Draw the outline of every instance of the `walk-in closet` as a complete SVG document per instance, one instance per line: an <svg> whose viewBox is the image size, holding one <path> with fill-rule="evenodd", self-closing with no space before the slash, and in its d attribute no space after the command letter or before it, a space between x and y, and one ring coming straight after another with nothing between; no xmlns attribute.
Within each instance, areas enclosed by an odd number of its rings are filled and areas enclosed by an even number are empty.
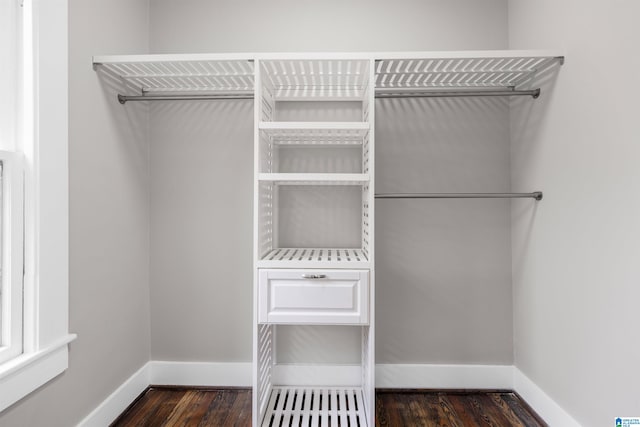
<svg viewBox="0 0 640 427"><path fill-rule="evenodd" d="M640 201L632 196L640 189L640 154L636 81L639 1L499 0L326 0L0 0L0 313L0 426L102 427L180 425L255 427L509 426L622 427L640 423L637 305L640 298Z"/></svg>
<svg viewBox="0 0 640 427"><path fill-rule="evenodd" d="M459 119L463 113L471 120L489 106L496 122L483 122L490 135L503 128L510 98L520 98L519 103L533 103L541 95L540 80L556 72L565 59L560 52L489 51L485 52L313 53L233 55L171 55L94 57L94 68L111 82L121 82L117 100L126 109L136 102L235 103L253 100L253 159L254 168L253 189L253 424L265 426L290 425L374 425L375 398L376 276L375 236L379 230L388 240L388 231L375 223L376 200L388 206L400 201L404 210L425 209L420 202L437 211L437 200L473 200L462 204L450 204L448 210L473 217L476 202L491 215L508 213L508 198L529 199L525 209L532 210L543 197L543 191L509 192L505 181L476 192L470 180L460 180L469 186L463 191L448 181L415 180L399 191L377 192L376 188L393 188L393 183L376 182L376 126L380 113L376 112L376 105L415 116L408 120L399 118L390 123L411 127L416 119L425 122L456 143L475 144L474 138L488 139ZM414 164L393 164L398 168L415 168L416 177L440 141L430 141L428 132L412 135L427 151L412 153ZM385 242L386 248L410 244L421 257L427 252L421 240L399 237ZM395 139L408 138L402 131L384 130L390 157ZM489 103L446 103L448 99L489 99ZM384 271L387 291L401 278ZM415 320L400 327L412 330L428 327ZM416 100L432 109L416 117ZM469 141L455 140L459 127ZM206 117L191 116L193 126ZM400 216L395 211L386 217L394 221ZM430 307L428 298L414 303ZM448 239L440 238L438 246L447 246ZM458 161L469 161L462 152ZM388 117L379 119L389 127Z"/></svg>

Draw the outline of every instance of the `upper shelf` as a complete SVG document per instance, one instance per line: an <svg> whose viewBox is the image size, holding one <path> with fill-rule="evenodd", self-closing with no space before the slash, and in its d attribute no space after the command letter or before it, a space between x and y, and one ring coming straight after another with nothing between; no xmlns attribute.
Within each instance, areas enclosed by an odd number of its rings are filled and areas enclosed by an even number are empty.
<svg viewBox="0 0 640 427"><path fill-rule="evenodd" d="M128 87L141 94L194 94L253 92L254 84L254 63L252 59L207 59L178 55L167 56L163 55L136 56L100 57L94 57L94 64L102 67L106 72L119 79Z"/></svg>
<svg viewBox="0 0 640 427"><path fill-rule="evenodd" d="M312 99L317 100L362 100L366 94L369 78L369 60L338 59L288 59L286 60L265 60L261 61L263 89L271 92L274 98L279 101Z"/></svg>
<svg viewBox="0 0 640 427"><path fill-rule="evenodd" d="M390 91L475 89L509 90L523 86L537 75L562 62L563 58L561 52L545 51L508 51L413 52L383 53L287 54L227 54L99 56L93 58L94 65L126 84L129 90L143 95L253 93L255 72L254 64L257 59L262 65L263 84L273 88L276 100L294 99L302 94L314 97L324 95L331 98L354 99L361 98L369 80L369 64L374 60L375 88L377 94Z"/></svg>
<svg viewBox="0 0 640 427"><path fill-rule="evenodd" d="M530 80L537 74L548 69L560 61L562 57L550 56L482 56L478 57L407 58L399 59L383 59L376 61L375 72L375 89L433 89L466 89L475 88L498 89L511 89L519 87Z"/></svg>

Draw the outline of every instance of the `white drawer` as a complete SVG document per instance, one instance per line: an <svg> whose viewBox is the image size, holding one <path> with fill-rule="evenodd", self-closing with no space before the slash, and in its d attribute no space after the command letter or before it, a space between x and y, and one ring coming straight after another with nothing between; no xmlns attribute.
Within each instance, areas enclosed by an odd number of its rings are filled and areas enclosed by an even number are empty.
<svg viewBox="0 0 640 427"><path fill-rule="evenodd" d="M369 270L322 270L259 269L258 307L259 323L300 324L367 324L369 319Z"/></svg>

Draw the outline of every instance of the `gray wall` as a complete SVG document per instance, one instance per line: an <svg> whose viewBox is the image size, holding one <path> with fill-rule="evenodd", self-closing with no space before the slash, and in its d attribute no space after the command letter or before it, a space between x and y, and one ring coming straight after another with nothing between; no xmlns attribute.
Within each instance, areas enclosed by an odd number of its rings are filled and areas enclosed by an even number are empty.
<svg viewBox="0 0 640 427"><path fill-rule="evenodd" d="M215 52L340 51L388 51L507 48L507 0L486 0L481 2L466 0L400 0L392 2L384 0L336 0L318 1L274 0L270 1L252 0L218 0L214 2L206 0L153 0L150 4L150 46L153 53Z"/></svg>
<svg viewBox="0 0 640 427"><path fill-rule="evenodd" d="M376 281L377 363L512 364L511 260L509 202L502 200L463 199L455 200L403 200L384 199L376 201ZM509 192L509 109L505 99L452 99L430 100L423 98L406 100L379 100L376 104L376 192L381 193L404 192Z"/></svg>
<svg viewBox="0 0 640 427"><path fill-rule="evenodd" d="M235 101L223 103L186 103L156 104L151 111L151 255L152 360L251 361L252 213L252 104ZM510 221L508 203L496 201L379 201L377 205L377 363L465 363L512 364ZM150 3L151 52L333 51L472 49L499 49L507 47L507 1L402 1L303 2L291 0L257 1L156 0ZM508 105L503 101L391 101L377 102L377 183L379 191L501 191L509 189L509 154ZM323 351L307 351L300 344L310 340L303 334L283 328L279 336L279 359L286 362L322 359ZM312 335L322 342L327 335L346 343L354 342L352 330L312 328ZM326 360L357 361L357 347L342 345L343 355L331 354ZM294 354L283 352L285 342Z"/></svg>
<svg viewBox="0 0 640 427"><path fill-rule="evenodd" d="M146 137L146 112L136 107L124 109L114 101L112 90L100 83L91 66L91 55L103 53L138 53L147 51L148 23L148 0L71 0L69 5L70 135L70 331L78 334L78 338L71 346L69 368L66 372L1 414L0 426L72 426L82 419L149 359L150 345L148 254L148 147Z"/></svg>
<svg viewBox="0 0 640 427"><path fill-rule="evenodd" d="M640 413L640 400L637 385L640 381L640 347L638 323L640 235L640 174L638 163L640 154L637 100L640 96L638 85L626 85L618 91L619 83L634 81L640 65L637 18L640 14L640 3L632 1L536 1L513 0L509 5L511 48L553 47L565 49L567 60L555 79L543 84L548 89L531 108L513 108L513 136L512 177L515 190L539 188L545 191L544 200L533 211L516 204L513 211L515 364L584 426L611 426L615 417Z"/></svg>
<svg viewBox="0 0 640 427"><path fill-rule="evenodd" d="M253 124L253 101L236 100L228 102L174 102L153 104L150 113L151 172L151 278L152 360L209 361L251 361L252 280Z"/></svg>

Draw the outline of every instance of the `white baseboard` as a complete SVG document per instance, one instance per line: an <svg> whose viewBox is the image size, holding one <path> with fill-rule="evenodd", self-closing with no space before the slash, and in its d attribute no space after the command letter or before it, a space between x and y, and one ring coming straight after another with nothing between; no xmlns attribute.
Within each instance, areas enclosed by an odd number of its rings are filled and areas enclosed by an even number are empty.
<svg viewBox="0 0 640 427"><path fill-rule="evenodd" d="M224 363L190 362L153 361L149 362L151 374L150 379L152 385L180 385L203 386L240 387L252 387L252 363Z"/></svg>
<svg viewBox="0 0 640 427"><path fill-rule="evenodd" d="M567 427L580 427L580 424L573 418L552 399L541 389L517 368L513 367L514 374L513 384L513 388L536 412L541 417L552 427L558 426Z"/></svg>
<svg viewBox="0 0 640 427"><path fill-rule="evenodd" d="M362 368L358 365L336 365L332 366L324 365L305 365L283 364L274 366L272 377L272 384L277 385L287 384L291 385L308 386L359 386L362 381Z"/></svg>
<svg viewBox="0 0 640 427"><path fill-rule="evenodd" d="M441 365L419 364L378 364L376 368L376 388L420 388L443 389L513 389L513 366L509 365Z"/></svg>
<svg viewBox="0 0 640 427"><path fill-rule="evenodd" d="M510 389L516 391L550 426L577 427L581 426L575 420L534 383L515 367L510 365L429 365L407 364L381 364L376 366L376 388ZM116 418L150 385L162 385L250 387L252 383L252 363L218 363L151 361L144 365L106 399L79 424L80 427L102 427L108 425ZM361 372L359 366L339 366L331 372L325 367L311 367L303 365L276 365L274 372L274 383L283 383L305 385L311 374L316 385L358 384Z"/></svg>
<svg viewBox="0 0 640 427"><path fill-rule="evenodd" d="M150 384L150 363L147 363L135 373L120 386L86 417L78 424L78 427L102 427L107 426L113 422Z"/></svg>

